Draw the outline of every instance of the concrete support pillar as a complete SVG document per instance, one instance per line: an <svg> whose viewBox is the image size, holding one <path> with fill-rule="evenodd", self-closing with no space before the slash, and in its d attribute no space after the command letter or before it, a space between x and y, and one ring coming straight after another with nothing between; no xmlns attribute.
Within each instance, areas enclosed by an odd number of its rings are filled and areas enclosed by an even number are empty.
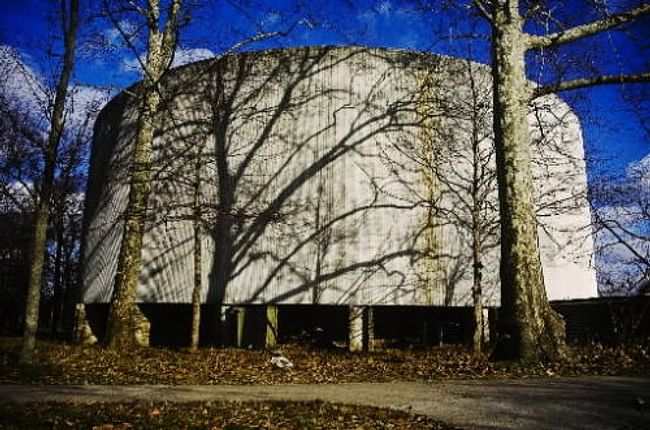
<svg viewBox="0 0 650 430"><path fill-rule="evenodd" d="M232 323L229 318L229 313L232 310L228 307L223 305L217 305L214 309L213 319L215 324L212 334L214 345L219 346L232 346L233 342L231 328Z"/></svg>
<svg viewBox="0 0 650 430"><path fill-rule="evenodd" d="M483 328L482 326L483 334L483 343L485 344L489 344L490 340L490 330L489 313L489 309L485 307L482 310L483 315L482 316L482 320Z"/></svg>
<svg viewBox="0 0 650 430"><path fill-rule="evenodd" d="M135 337L138 344L143 347L148 347L150 343L150 334L151 324L147 318L136 305L136 311L134 316L135 322Z"/></svg>
<svg viewBox="0 0 650 430"><path fill-rule="evenodd" d="M360 306L353 305L349 307L349 319L348 328L349 326L348 347L349 351L354 352L362 351L363 347L363 319L364 309Z"/></svg>
<svg viewBox="0 0 650 430"><path fill-rule="evenodd" d="M246 307L234 307L236 325L235 334L235 346L239 348L243 347L244 339L244 329L246 318Z"/></svg>
<svg viewBox="0 0 650 430"><path fill-rule="evenodd" d="M86 316L85 303L77 303L75 307L73 334L73 341L78 344L87 345L94 344L99 341L93 333Z"/></svg>
<svg viewBox="0 0 650 430"><path fill-rule="evenodd" d="M369 351L374 351L375 347L374 330L374 316L373 309L370 305L364 308L363 322L364 330L364 337L363 342L364 346L364 350Z"/></svg>
<svg viewBox="0 0 650 430"><path fill-rule="evenodd" d="M273 348L277 345L278 329L278 311L277 306L273 305L266 305L265 325L266 329L265 332L265 348Z"/></svg>

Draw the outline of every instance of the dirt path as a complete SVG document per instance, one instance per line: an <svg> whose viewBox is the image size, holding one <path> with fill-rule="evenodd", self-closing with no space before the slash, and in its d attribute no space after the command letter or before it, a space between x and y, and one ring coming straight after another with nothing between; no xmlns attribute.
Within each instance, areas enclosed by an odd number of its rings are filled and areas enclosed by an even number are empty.
<svg viewBox="0 0 650 430"><path fill-rule="evenodd" d="M127 386L84 385L78 386L34 386L0 385L0 402L53 401L92 402L116 402L134 400L185 402L203 400L245 401L256 400L316 400L397 408L431 416L439 420L469 429L544 429L548 428L577 429L650 429L650 379L618 377L585 377L519 380L445 381L430 383L401 383L305 385L234 386L230 385L200 386L151 386L147 385Z"/></svg>

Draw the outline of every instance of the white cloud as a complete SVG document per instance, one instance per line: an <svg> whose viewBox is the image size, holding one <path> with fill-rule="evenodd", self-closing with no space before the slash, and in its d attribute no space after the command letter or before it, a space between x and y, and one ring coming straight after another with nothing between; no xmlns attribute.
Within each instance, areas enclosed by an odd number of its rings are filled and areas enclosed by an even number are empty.
<svg viewBox="0 0 650 430"><path fill-rule="evenodd" d="M0 208L3 212L20 211L28 211L33 206L34 202L32 198L33 194L33 189L34 187L32 182L28 180L22 181L13 181L9 183L3 193L0 193Z"/></svg>
<svg viewBox="0 0 650 430"><path fill-rule="evenodd" d="M12 48L4 45L0 45L0 74L3 80L2 86L2 90L8 101L18 104L14 107L20 108L27 112L37 113L41 112L42 106L46 106L46 92L42 77L20 59L20 54Z"/></svg>
<svg viewBox="0 0 650 430"><path fill-rule="evenodd" d="M187 49L177 48L175 52L174 59L171 67L175 67L190 63L207 59L215 57L215 54L211 51L207 49L201 48Z"/></svg>
<svg viewBox="0 0 650 430"><path fill-rule="evenodd" d="M372 34L376 33L377 25L377 12L372 9L361 10L357 15L357 19L365 26L367 31Z"/></svg>
<svg viewBox="0 0 650 430"><path fill-rule="evenodd" d="M600 289L606 293L619 289L626 286L633 285L641 279L648 268L644 263L639 261L638 255L650 261L650 221L642 210L650 208L650 153L642 159L629 165L624 179L612 187L607 197L612 201L608 204L597 208L598 215L609 228L601 228L597 231L595 239L597 252L596 264L599 276Z"/></svg>
<svg viewBox="0 0 650 430"><path fill-rule="evenodd" d="M214 53L208 49L202 48L190 48L186 49L182 48L177 48L174 54L174 58L171 67L176 67L198 61L215 57ZM142 69L141 64L144 64L145 58L144 54L140 56L140 60L132 57L124 60L123 65L123 70L130 72L136 71L140 73Z"/></svg>
<svg viewBox="0 0 650 430"><path fill-rule="evenodd" d="M125 47L126 45L124 38L126 36L129 40L130 43L134 42L137 37L137 25L131 21L127 20L122 20L118 22L118 26L120 27L121 31L114 27L111 27L104 32L104 36L107 42L111 45L115 47Z"/></svg>
<svg viewBox="0 0 650 430"><path fill-rule="evenodd" d="M10 108L18 109L30 116L33 123L39 130L41 136L44 140L49 129L48 114L47 110L51 108L51 104L48 100L48 93L52 95L52 91L48 91L42 77L22 60L20 53L10 47L0 45L0 71L4 80L1 88L7 101L14 104ZM108 101L110 94L108 90L82 85L71 85L68 90L68 97L66 101L66 128L76 134L80 132L90 135L96 114ZM85 126L85 130L80 128Z"/></svg>
<svg viewBox="0 0 650 430"><path fill-rule="evenodd" d="M630 164L628 167L627 172L628 177L632 178L637 181L640 188L645 190L646 192L650 192L650 152L645 157L638 161Z"/></svg>
<svg viewBox="0 0 650 430"><path fill-rule="evenodd" d="M265 14L260 23L262 27L266 29L270 28L274 26L280 21L281 17L280 13L276 12L269 12Z"/></svg>
<svg viewBox="0 0 650 430"><path fill-rule="evenodd" d="M392 5L390 1L386 0L380 2L377 6L377 10L380 14L384 15L388 15L391 11L392 9Z"/></svg>
<svg viewBox="0 0 650 430"><path fill-rule="evenodd" d="M122 63L122 70L123 70L127 72L132 72L136 71L140 73L141 69L140 63L144 61L144 56L140 56L140 61L137 59L132 57L128 58L125 58Z"/></svg>
<svg viewBox="0 0 650 430"><path fill-rule="evenodd" d="M109 90L99 88L90 86L78 85L70 88L69 95L67 102L67 123L70 128L80 131L82 127L85 127L84 134L90 135L95 118L99 112L109 100L111 94Z"/></svg>

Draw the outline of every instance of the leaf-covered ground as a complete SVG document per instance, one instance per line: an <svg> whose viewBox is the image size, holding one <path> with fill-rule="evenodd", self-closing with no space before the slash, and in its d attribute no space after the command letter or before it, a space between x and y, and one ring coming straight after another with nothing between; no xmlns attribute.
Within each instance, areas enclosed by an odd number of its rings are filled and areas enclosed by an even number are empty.
<svg viewBox="0 0 650 430"><path fill-rule="evenodd" d="M295 364L292 370L279 370L272 365L270 351L233 349L202 349L195 353L150 347L129 355L106 350L96 346L78 346L48 341L39 341L36 364L28 367L18 365L19 338L0 338L0 383L85 384L254 384L425 381L439 379L466 379L485 378L592 375L650 375L650 344L640 344L617 347L606 347L599 344L572 348L568 357L562 361L546 365L524 366L514 364L489 362L486 357L474 358L466 347L447 346L422 350L387 350L369 353L351 353L341 350L317 349L294 345L285 345L279 348Z"/></svg>
<svg viewBox="0 0 650 430"><path fill-rule="evenodd" d="M337 405L321 402L278 402L250 403L202 402L178 404L166 403L139 403L85 405L60 403L38 403L15 405L0 405L0 429L95 429L99 430L154 429L164 428L175 429L198 429L231 430L266 429L403 429L407 430L432 429L449 430L454 428L427 417L386 409L358 406Z"/></svg>

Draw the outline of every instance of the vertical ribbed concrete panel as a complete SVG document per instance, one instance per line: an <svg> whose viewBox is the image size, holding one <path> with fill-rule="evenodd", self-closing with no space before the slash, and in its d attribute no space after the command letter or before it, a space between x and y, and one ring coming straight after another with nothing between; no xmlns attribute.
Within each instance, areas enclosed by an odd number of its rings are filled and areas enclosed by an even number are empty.
<svg viewBox="0 0 650 430"><path fill-rule="evenodd" d="M548 96L537 100L531 109L529 118L534 144L534 171L538 205L539 240L542 255L544 277L548 295L556 300L597 296L595 274L592 258L593 252L593 239L590 224L591 214L586 198L587 184L584 148L578 119L568 106L555 96Z"/></svg>
<svg viewBox="0 0 650 430"><path fill-rule="evenodd" d="M154 180L144 244L138 299L147 302L190 302L194 279L193 251L196 177L200 178L202 242L203 301L220 303L447 304L467 303L471 279L470 251L458 201L464 197L449 178L471 174L467 159L470 124L468 81L463 61L440 56L373 48L303 48L250 53L197 63L171 71L162 83L163 104L155 140ZM531 127L539 130L535 117L546 123L535 136L540 211L544 212L542 245L549 292L572 296L571 286L553 274L556 268L567 267L580 277L580 295L595 295L595 281L587 264L591 245L580 236L589 222L579 126L566 105L556 98L547 98L531 116ZM110 301L122 228L120 219L128 193L128 159L137 116L137 86L110 102L98 119L92 151L85 223L83 287L85 303ZM484 256L486 291L498 291L498 250L492 249ZM489 108L486 104L481 145L490 151ZM475 65L483 91L490 87L488 69ZM551 207L551 202L563 197L573 203L565 208ZM496 191L487 192L492 208L496 208ZM568 120L558 120L555 111Z"/></svg>

